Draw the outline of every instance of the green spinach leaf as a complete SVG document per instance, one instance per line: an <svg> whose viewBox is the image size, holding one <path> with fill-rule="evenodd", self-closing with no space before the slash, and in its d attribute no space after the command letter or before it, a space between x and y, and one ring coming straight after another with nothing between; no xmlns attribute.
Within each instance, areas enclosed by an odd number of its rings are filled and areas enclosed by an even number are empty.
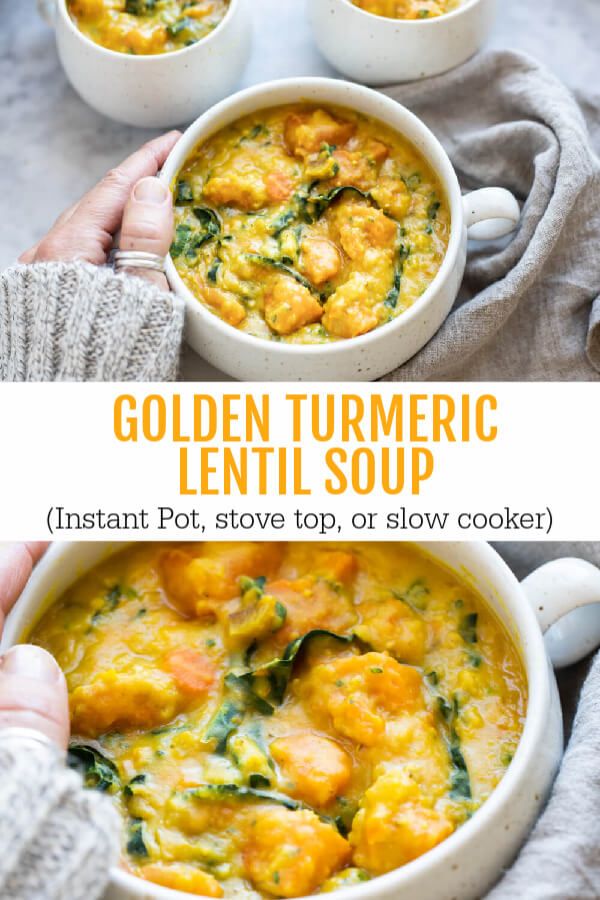
<svg viewBox="0 0 600 900"><path fill-rule="evenodd" d="M465 642L471 644L477 643L477 629L478 613L467 613L462 619L459 625L459 633Z"/></svg>
<svg viewBox="0 0 600 900"><path fill-rule="evenodd" d="M288 264L291 261L286 257L282 260L278 260L261 254L247 253L245 255L246 259L259 265L271 267L287 275L295 280L312 293L314 293L314 289L310 282Z"/></svg>
<svg viewBox="0 0 600 900"><path fill-rule="evenodd" d="M143 820L139 818L132 818L129 825L128 839L126 846L127 852L132 856L140 858L147 858L149 854L145 843L143 831Z"/></svg>
<svg viewBox="0 0 600 900"><path fill-rule="evenodd" d="M121 787L121 782L116 766L95 746L73 743L69 746L67 760L69 767L76 770L82 775L85 787L95 789L101 792L108 792L113 793Z"/></svg>
<svg viewBox="0 0 600 900"><path fill-rule="evenodd" d="M384 305L391 309L395 309L399 300L404 264L410 253L410 250L402 242L398 248L395 259L395 265L393 283L392 287L384 299Z"/></svg>
<svg viewBox="0 0 600 900"><path fill-rule="evenodd" d="M216 741L215 752L220 753L224 753L226 749L229 736L234 732L241 723L245 710L244 705L240 702L227 697L209 724L205 736L205 740L210 741Z"/></svg>

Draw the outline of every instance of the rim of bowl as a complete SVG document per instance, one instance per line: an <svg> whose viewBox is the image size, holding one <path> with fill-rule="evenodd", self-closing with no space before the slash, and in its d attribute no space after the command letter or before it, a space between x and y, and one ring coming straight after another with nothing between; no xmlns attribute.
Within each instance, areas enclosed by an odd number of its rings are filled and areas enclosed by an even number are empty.
<svg viewBox="0 0 600 900"><path fill-rule="evenodd" d="M498 811L508 803L514 791L518 789L538 751L538 743L544 734L546 718L552 700L548 675L549 664L541 630L532 606L522 595L523 589L510 567L488 543L483 541L447 542L413 541L416 545L436 559L436 546L442 544L480 556L485 567L491 572L474 587L485 594L485 583L489 584L488 594L493 593L500 601L510 595L513 600L510 608L506 608L506 617L513 627L511 635L524 665L527 682L527 708L524 725L514 757L507 771L489 797L470 819L439 845L404 866L364 884L336 891L340 900L376 900L381 889L396 890L420 875L435 860L442 864L467 845L475 833L488 827ZM189 894L156 885L115 866L110 872L111 882L140 900L185 900ZM53 545L33 573L29 589L39 590L38 582L44 578L45 569L53 565L56 556L83 542L67 542ZM450 566L458 577L465 577L460 568L465 568L468 578L469 560L460 567ZM304 896L298 900L315 900ZM123 549L131 542L122 542Z"/></svg>
<svg viewBox="0 0 600 900"><path fill-rule="evenodd" d="M105 55L121 59L125 58L137 64L164 58L169 58L182 55L207 45L227 23L233 14L233 10L239 6L242 0L229 0L229 6L223 18L210 33L193 44L179 49L163 53L147 54L128 54L108 48L92 40L76 25L67 8L67 0L56 0L57 10L66 21L67 26L72 32L77 34L83 41Z"/></svg>
<svg viewBox="0 0 600 900"><path fill-rule="evenodd" d="M410 118L422 132L426 148L420 149L398 126L386 125L406 139L426 160L440 181L448 199L451 214L449 242L442 263L435 276L421 296L406 310L391 321L357 337L330 342L310 344L295 344L275 341L250 335L226 323L217 315L209 311L184 283L176 268L170 253L166 256L166 273L170 284L195 314L201 316L207 326L214 329L233 342L240 342L250 347L258 348L274 356L303 355L327 355L333 357L346 351L349 346L360 348L379 341L387 334L399 331L412 320L422 316L442 283L449 277L457 259L462 236L457 221L457 212L462 223L462 196L456 172L440 141L424 122L409 109L381 92L347 80L314 76L271 80L234 93L206 111L188 127L169 155L161 172L161 177L169 187L200 140L204 142L221 130L234 123L237 117L251 115L249 111L231 117L228 122L211 131L205 138L195 140L183 155L178 148L189 140L201 120L219 115L223 111L249 98L257 99L254 111L265 110L279 103L269 101L269 93L280 88L296 88L299 95L296 100L285 100L280 103L304 102L319 103L319 97L303 98L303 89L345 86L349 93L346 104L339 100L340 106L356 111L352 104L352 94L371 95ZM444 173L428 159L428 150L433 147L438 150L448 171ZM378 121L383 121L374 114L363 113ZM172 160L181 155L183 159L175 165ZM323 100L335 105L337 101Z"/></svg>
<svg viewBox="0 0 600 900"><path fill-rule="evenodd" d="M340 1L350 6L359 13L372 19L373 18L379 19L389 23L393 23L395 27L410 27L428 25L455 18L479 3L483 2L483 0L461 0L460 5L456 8L439 16L430 18L426 17L419 19L407 19L384 16L369 12L357 6L350 0L342 0Z"/></svg>

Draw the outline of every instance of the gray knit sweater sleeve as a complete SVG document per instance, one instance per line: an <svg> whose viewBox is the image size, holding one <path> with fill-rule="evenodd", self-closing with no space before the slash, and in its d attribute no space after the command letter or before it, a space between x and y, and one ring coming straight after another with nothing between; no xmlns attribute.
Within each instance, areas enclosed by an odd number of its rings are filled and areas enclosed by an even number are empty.
<svg viewBox="0 0 600 900"><path fill-rule="evenodd" d="M0 898L14 900L99 900L107 884L111 866L118 863L120 826L118 815L107 798L94 791L84 790L79 776L66 768L60 754L51 747L20 737L10 737L0 732Z"/></svg>
<svg viewBox="0 0 600 900"><path fill-rule="evenodd" d="M10 268L0 275L0 381L167 381L176 379L184 316L183 302L178 298L137 277L115 274L112 269L79 262L48 262Z"/></svg>

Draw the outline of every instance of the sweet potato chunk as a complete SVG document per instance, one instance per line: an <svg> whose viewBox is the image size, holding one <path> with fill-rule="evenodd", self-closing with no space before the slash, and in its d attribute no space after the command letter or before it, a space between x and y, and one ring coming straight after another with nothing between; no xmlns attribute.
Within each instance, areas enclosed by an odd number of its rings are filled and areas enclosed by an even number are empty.
<svg viewBox="0 0 600 900"><path fill-rule="evenodd" d="M335 222L339 230L340 241L344 250L352 260L361 260L369 249L374 248L394 249L397 237L397 224L380 210L369 206L350 203L339 205L336 211Z"/></svg>
<svg viewBox="0 0 600 900"><path fill-rule="evenodd" d="M175 890L205 897L218 898L223 896L223 889L213 876L191 865L180 863L157 863L142 867L137 874L144 879L159 885Z"/></svg>
<svg viewBox="0 0 600 900"><path fill-rule="evenodd" d="M376 314L368 305L368 298L369 288L363 275L359 273L353 273L348 280L343 284L330 296L325 305L322 322L324 326L331 334L347 339L367 333L377 327L379 323Z"/></svg>
<svg viewBox="0 0 600 900"><path fill-rule="evenodd" d="M265 298L265 318L270 328L279 334L287 335L306 325L319 321L323 314L323 309L318 301L307 288L289 277L281 276L274 280L273 284Z"/></svg>
<svg viewBox="0 0 600 900"><path fill-rule="evenodd" d="M396 219L401 220L409 213L412 202L412 197L405 184L401 180L391 177L383 176L378 179L377 185L371 191L371 196L383 210Z"/></svg>
<svg viewBox="0 0 600 900"><path fill-rule="evenodd" d="M248 830L248 839L243 854L246 873L257 889L277 897L298 897L313 893L325 879L349 860L351 848L334 827L321 821L313 812L303 810L295 811L271 807L256 810Z"/></svg>
<svg viewBox="0 0 600 900"><path fill-rule="evenodd" d="M399 600L391 599L364 603L359 608L362 622L353 629L358 637L377 651L388 652L402 661L414 665L420 665L423 660L427 633L425 622Z"/></svg>
<svg viewBox="0 0 600 900"><path fill-rule="evenodd" d="M342 634L355 623L356 615L353 604L324 580L307 576L296 581L280 580L268 584L266 590L280 601L286 609L286 620L284 626L277 633L277 642L286 644L313 629L323 629Z"/></svg>
<svg viewBox="0 0 600 900"><path fill-rule="evenodd" d="M266 190L269 201L273 202L286 200L291 196L294 186L292 179L285 172L279 171L275 171L268 174L265 179Z"/></svg>
<svg viewBox="0 0 600 900"><path fill-rule="evenodd" d="M288 115L286 120L284 133L286 145L293 155L303 158L320 150L323 144L341 146L346 143L356 130L353 123L336 119L324 110L318 109L310 113Z"/></svg>
<svg viewBox="0 0 600 900"><path fill-rule="evenodd" d="M218 206L229 206L246 211L255 211L264 207L267 203L268 198L267 189L262 171L253 166L241 164L224 175L215 175L205 184L203 192L204 197L210 204Z"/></svg>
<svg viewBox="0 0 600 900"><path fill-rule="evenodd" d="M343 150L336 150L332 156L337 164L337 173L331 183L334 186L351 185L365 191L369 190L375 183L377 178L377 168L373 163L363 152Z"/></svg>
<svg viewBox="0 0 600 900"><path fill-rule="evenodd" d="M347 586L352 583L358 569L358 560L354 554L346 551L336 551L326 551L317 559L318 572L326 577L337 583Z"/></svg>
<svg viewBox="0 0 600 900"><path fill-rule="evenodd" d="M202 294L208 306L215 310L223 320L234 327L240 324L246 318L246 311L242 303L232 294L216 288L209 288L202 286Z"/></svg>
<svg viewBox="0 0 600 900"><path fill-rule="evenodd" d="M330 241L324 238L313 238L306 238L302 243L302 252L300 262L301 272L315 285L320 285L335 277L341 269L341 257L338 248Z"/></svg>
<svg viewBox="0 0 600 900"><path fill-rule="evenodd" d="M382 163L389 156L390 148L384 143L375 139L369 139L365 145L364 152L367 157L378 165Z"/></svg>
<svg viewBox="0 0 600 900"><path fill-rule="evenodd" d="M321 808L326 806L348 786L352 773L352 761L346 752L332 740L312 734L297 734L274 741L270 746L271 755L278 764L284 777L289 784L285 786L291 795L313 806Z"/></svg>
<svg viewBox="0 0 600 900"><path fill-rule="evenodd" d="M420 856L441 842L455 830L452 822L442 813L436 810L415 781L406 773L400 770L392 770L380 776L363 796L360 809L355 817L349 839L354 849L353 859L356 865L363 866L376 875L380 875L395 869Z"/></svg>
<svg viewBox="0 0 600 900"><path fill-rule="evenodd" d="M169 601L179 610L187 615L215 617L224 602L239 594L238 579L243 575L253 578L269 575L276 567L283 551L283 545L274 543L215 543L207 542L201 546L200 556L193 557L190 551L169 550L161 555L160 566L163 582Z"/></svg>
<svg viewBox="0 0 600 900"><path fill-rule="evenodd" d="M206 694L214 683L216 676L216 668L210 659L201 653L190 648L179 648L166 655L165 661L166 669L173 677L177 687L182 693L194 696Z"/></svg>
<svg viewBox="0 0 600 900"><path fill-rule="evenodd" d="M140 728L148 729L167 723L178 713L183 705L183 699L170 675L153 668L137 666L135 670L121 673L113 669L97 674L90 683L77 687L72 693L70 699L72 726L74 732L87 737L95 737L112 730Z"/></svg>
<svg viewBox="0 0 600 900"><path fill-rule="evenodd" d="M333 727L338 733L351 739L360 745L374 746L384 733L388 718L404 711L417 711L424 707L420 673L414 668L400 664L384 653L370 652L362 655L339 657L314 667L306 677L299 680L297 693L325 728Z"/></svg>

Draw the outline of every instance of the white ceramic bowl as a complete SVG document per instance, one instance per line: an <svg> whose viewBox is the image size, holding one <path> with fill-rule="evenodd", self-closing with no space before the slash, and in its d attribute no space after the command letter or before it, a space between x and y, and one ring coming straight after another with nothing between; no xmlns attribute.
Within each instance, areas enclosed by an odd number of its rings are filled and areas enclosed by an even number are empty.
<svg viewBox="0 0 600 900"><path fill-rule="evenodd" d="M375 380L408 360L428 342L446 319L456 298L464 272L467 248L467 228L471 238L489 238L509 233L517 226L520 214L517 200L503 188L485 188L462 197L456 174L446 153L431 131L407 109L383 94L346 81L321 78L296 78L262 84L240 92L216 105L190 126L173 150L165 164L161 176L170 185L196 146L239 118L265 108L303 101L346 107L378 119L410 140L425 157L441 181L451 209L451 235L445 259L433 282L413 306L393 321L363 336L327 344L297 345L259 339L233 328L207 309L183 283L171 258L167 258L167 275L172 289L186 300L186 337L189 344L210 363L236 379L251 381L360 381Z"/></svg>
<svg viewBox="0 0 600 900"><path fill-rule="evenodd" d="M251 45L251 25L248 9L248 0L232 0L223 21L205 38L190 46L174 52L154 55L130 55L109 50L95 43L81 32L70 17L65 0L38 0L38 5L44 17L55 29L58 53L66 74L74 88L86 102L100 113L125 124L141 127L165 128L188 122L215 103L232 92L238 85L249 57Z"/></svg>
<svg viewBox="0 0 600 900"><path fill-rule="evenodd" d="M520 584L498 554L486 543L426 542L419 546L465 579L485 598L509 631L522 656L528 683L528 706L524 730L516 754L502 782L473 817L439 846L402 868L364 884L336 892L335 900L474 900L484 894L514 857L544 804L562 755L562 717L556 684L542 634L566 615L569 636L552 641L562 662L575 661L600 643L600 586L600 571L590 564L576 559L557 560L540 568ZM6 623L2 645L4 649L25 638L39 618L74 580L124 545L97 542L55 544L36 568L27 588ZM143 881L115 867L105 900L174 900L188 896Z"/></svg>
<svg viewBox="0 0 600 900"><path fill-rule="evenodd" d="M494 23L496 11L496 0L463 0L457 9L443 16L428 19L402 20L376 16L353 5L350 0L307 0L309 17L317 45L330 64L350 78L372 85L381 85L415 80L439 74L463 63L477 52L487 40Z"/></svg>

